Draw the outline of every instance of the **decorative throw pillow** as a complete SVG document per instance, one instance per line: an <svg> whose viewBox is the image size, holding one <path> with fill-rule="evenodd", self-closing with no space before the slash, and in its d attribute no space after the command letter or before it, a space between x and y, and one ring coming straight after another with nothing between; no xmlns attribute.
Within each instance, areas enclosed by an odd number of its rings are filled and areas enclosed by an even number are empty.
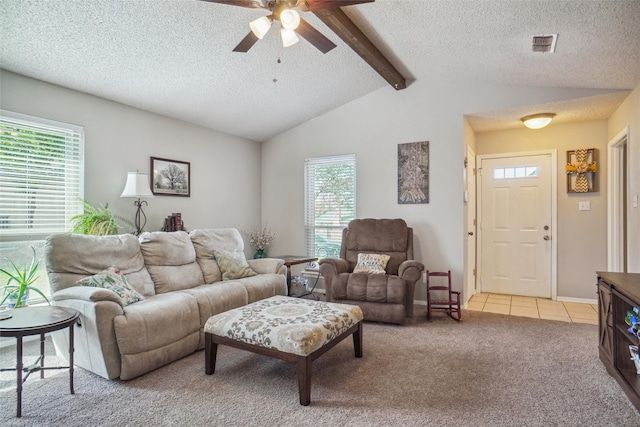
<svg viewBox="0 0 640 427"><path fill-rule="evenodd" d="M214 250L214 256L221 271L223 280L233 280L253 276L257 274L249 265L246 260L245 256L243 252L234 252L223 250Z"/></svg>
<svg viewBox="0 0 640 427"><path fill-rule="evenodd" d="M390 258L390 255L371 254L359 253L358 256L358 261L355 268L354 267L353 273L381 274L386 274L385 268Z"/></svg>
<svg viewBox="0 0 640 427"><path fill-rule="evenodd" d="M129 284L124 275L122 275L119 269L114 266L112 266L107 269L93 276L78 280L76 283L83 286L97 287L112 290L119 296L123 306L125 306L144 300L144 297Z"/></svg>

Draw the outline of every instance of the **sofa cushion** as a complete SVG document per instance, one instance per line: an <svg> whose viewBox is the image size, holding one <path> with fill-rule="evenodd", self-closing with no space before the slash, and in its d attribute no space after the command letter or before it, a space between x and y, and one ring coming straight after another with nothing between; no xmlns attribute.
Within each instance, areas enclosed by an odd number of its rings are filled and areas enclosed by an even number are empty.
<svg viewBox="0 0 640 427"><path fill-rule="evenodd" d="M225 229L200 229L194 230L189 233L192 242L196 253L196 259L203 272L205 283L214 283L222 280L222 273L215 258L214 250L223 250L233 252L240 252L244 251L244 242L238 230L234 228L227 228Z"/></svg>
<svg viewBox="0 0 640 427"><path fill-rule="evenodd" d="M121 379L129 379L154 369L193 352L197 349L200 328L198 307L195 297L179 292L173 292L150 297L141 302L124 307L124 314L115 317L113 323L116 337L122 360L122 366Z"/></svg>
<svg viewBox="0 0 640 427"><path fill-rule="evenodd" d="M145 232L140 237L140 246L144 261L155 286L155 293L159 294L177 290L187 289L204 284L203 274L196 260L196 253L188 234L182 230L175 232Z"/></svg>
<svg viewBox="0 0 640 427"><path fill-rule="evenodd" d="M144 297L139 293L128 283L126 278L117 267L113 266L95 275L84 278L77 281L78 285L102 288L110 290L117 294L121 302L123 307L144 300Z"/></svg>
<svg viewBox="0 0 640 427"><path fill-rule="evenodd" d="M358 256L358 260L353 272L356 273L379 274L386 274L385 268L391 256L384 254L379 254L359 253Z"/></svg>
<svg viewBox="0 0 640 427"><path fill-rule="evenodd" d="M214 250L214 255L222 274L222 280L233 280L248 277L255 276L256 272L251 269L246 260L244 252L234 252L222 250Z"/></svg>
<svg viewBox="0 0 640 427"><path fill-rule="evenodd" d="M128 283L141 294L146 297L155 294L154 284L145 266L145 261L142 255L137 237L130 234L103 236L95 236L64 233L51 235L46 239L45 248L45 260L51 292L55 293L59 290L77 285L78 280L101 272L113 265L117 266L126 278Z"/></svg>

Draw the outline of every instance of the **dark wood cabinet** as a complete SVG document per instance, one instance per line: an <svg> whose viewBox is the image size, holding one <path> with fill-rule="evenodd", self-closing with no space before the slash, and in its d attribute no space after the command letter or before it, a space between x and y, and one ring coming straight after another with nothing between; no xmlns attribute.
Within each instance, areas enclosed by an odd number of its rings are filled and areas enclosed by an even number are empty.
<svg viewBox="0 0 640 427"><path fill-rule="evenodd" d="M599 338L599 356L608 371L618 382L636 408L640 411L640 376L637 371L629 351L629 345L638 346L639 340L636 336L628 331L628 326L625 322L626 313L635 307L640 309L640 274L632 273L621 273L597 272L598 278Z"/></svg>

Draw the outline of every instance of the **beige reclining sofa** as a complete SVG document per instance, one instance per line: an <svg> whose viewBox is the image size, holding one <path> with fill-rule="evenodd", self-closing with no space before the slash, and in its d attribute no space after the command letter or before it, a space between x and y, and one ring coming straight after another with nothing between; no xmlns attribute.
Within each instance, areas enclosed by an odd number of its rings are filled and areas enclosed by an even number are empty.
<svg viewBox="0 0 640 427"><path fill-rule="evenodd" d="M197 229L189 233L183 231L143 233L139 238L133 235L93 236L66 234L55 234L46 239L45 260L54 305L73 308L80 312L80 318L74 328L75 340L75 364L108 379L118 378L125 380L134 378L186 356L204 347L203 327L210 316L276 295L286 295L286 268L280 259L251 259L246 261L251 268L246 278L229 279L229 257L241 259L240 264L244 263L244 243L237 229ZM116 267L129 285L144 298L126 305L114 290L82 285L77 282L111 269ZM54 333L54 343L63 355L68 349L68 333Z"/></svg>

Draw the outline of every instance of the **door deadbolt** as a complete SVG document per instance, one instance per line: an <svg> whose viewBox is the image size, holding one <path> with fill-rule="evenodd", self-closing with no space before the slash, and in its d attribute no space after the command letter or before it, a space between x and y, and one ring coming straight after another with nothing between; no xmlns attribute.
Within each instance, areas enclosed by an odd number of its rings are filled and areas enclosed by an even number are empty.
<svg viewBox="0 0 640 427"><path fill-rule="evenodd" d="M468 233L469 236L473 236L475 234L471 231L469 232Z"/></svg>
<svg viewBox="0 0 640 427"><path fill-rule="evenodd" d="M549 226L547 225L545 225L544 228L544 230L549 230Z"/></svg>

